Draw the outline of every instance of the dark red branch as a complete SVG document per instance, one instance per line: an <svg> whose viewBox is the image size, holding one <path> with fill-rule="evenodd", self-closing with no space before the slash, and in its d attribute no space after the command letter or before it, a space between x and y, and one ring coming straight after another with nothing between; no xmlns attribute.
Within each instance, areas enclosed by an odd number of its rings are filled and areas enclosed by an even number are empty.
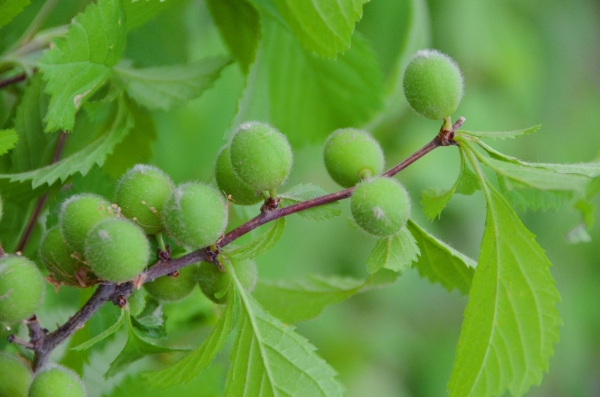
<svg viewBox="0 0 600 397"><path fill-rule="evenodd" d="M23 81L27 78L27 74L26 73L22 73L5 79L4 80L0 80L0 89L4 88L10 85Z"/></svg>
<svg viewBox="0 0 600 397"><path fill-rule="evenodd" d="M114 283L100 284L92 296L81 309L66 322L52 333L48 333L40 327L36 318L30 319L28 325L30 332L30 341L26 342L18 339L13 335L9 336L9 341L20 344L34 351L35 356L33 365L34 369L41 368L47 361L52 351L85 324L104 303L111 301L116 304L120 304L133 292L134 288L139 288L143 284L165 275L170 274L188 265L213 258L214 254L209 247L204 247L179 258L173 259L160 260L153 266L139 276L135 280L119 284ZM225 235L217 242L217 248L224 247L238 238L264 224L279 218L350 197L354 188L349 188L344 190L319 197L282 208L265 210L259 215L236 228ZM453 137L456 130L465 119L461 119L453 126L452 131L443 130L430 142L396 166L381 175L389 177L393 176L438 147L454 145ZM55 159L59 158L60 153Z"/></svg>

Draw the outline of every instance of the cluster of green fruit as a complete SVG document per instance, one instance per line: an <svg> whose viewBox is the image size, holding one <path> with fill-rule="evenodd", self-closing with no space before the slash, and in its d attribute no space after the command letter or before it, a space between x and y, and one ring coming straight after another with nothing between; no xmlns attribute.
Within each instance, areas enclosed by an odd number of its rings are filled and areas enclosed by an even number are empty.
<svg viewBox="0 0 600 397"><path fill-rule="evenodd" d="M78 375L72 371L64 367L56 365L49 366L39 371L34 375L28 364L23 360L15 356L5 353L0 353L0 397L44 397L49 396L72 397L85 397L86 393L84 385Z"/></svg>

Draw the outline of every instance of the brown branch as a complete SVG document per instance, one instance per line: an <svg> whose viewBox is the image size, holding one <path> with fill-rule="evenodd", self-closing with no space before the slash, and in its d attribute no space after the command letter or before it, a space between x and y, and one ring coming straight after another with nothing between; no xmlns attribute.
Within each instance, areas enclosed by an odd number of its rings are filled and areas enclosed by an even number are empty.
<svg viewBox="0 0 600 397"><path fill-rule="evenodd" d="M23 81L27 78L27 74L26 73L22 73L5 79L4 80L0 80L0 89L4 88L10 85Z"/></svg>
<svg viewBox="0 0 600 397"><path fill-rule="evenodd" d="M32 232L42 211L48 197L48 193L44 193L38 200L31 216L16 248L16 252L22 252L30 238ZM62 153L67 136L67 132L61 131L56 144L51 164L58 162Z"/></svg>
<svg viewBox="0 0 600 397"><path fill-rule="evenodd" d="M10 342L19 344L34 351L35 355L33 366L34 370L41 368L47 361L52 351L80 328L108 301L121 305L132 292L143 284L157 278L174 272L185 266L206 260L211 260L214 254L209 247L205 247L175 259L159 260L156 264L138 276L135 280L119 284L114 283L100 284L92 296L76 314L53 332L49 333L40 327L35 317L30 319L28 325L30 332L30 342L23 341L12 335L8 336ZM250 231L273 220L312 208L350 197L354 188L349 188L344 190L319 197L282 208L267 210L226 234L216 244L218 248L224 247ZM381 175L389 177L393 176L438 147L454 145L453 135L456 130L465 119L461 118L453 127L451 131L443 130L430 142L396 166Z"/></svg>

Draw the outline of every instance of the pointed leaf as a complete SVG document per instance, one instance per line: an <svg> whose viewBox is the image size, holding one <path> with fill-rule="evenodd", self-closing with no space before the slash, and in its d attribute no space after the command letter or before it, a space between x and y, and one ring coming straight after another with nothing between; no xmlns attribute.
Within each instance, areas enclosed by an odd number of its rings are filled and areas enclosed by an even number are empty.
<svg viewBox="0 0 600 397"><path fill-rule="evenodd" d="M105 379L112 377L128 365L143 358L145 356L185 350L179 349L173 349L157 345L146 341L138 336L129 319L129 316L126 316L128 325L128 339L124 348L110 365L109 369L104 375Z"/></svg>
<svg viewBox="0 0 600 397"><path fill-rule="evenodd" d="M285 228L285 218L280 218L273 222L271 228L266 232L261 235L254 240L242 246L227 252L227 256L241 260L254 258L268 251L271 247L275 245L280 238Z"/></svg>
<svg viewBox="0 0 600 397"><path fill-rule="evenodd" d="M7 129L5 130L0 130L0 155L4 154L13 148L18 141L18 137L16 131L13 129Z"/></svg>
<svg viewBox="0 0 600 397"><path fill-rule="evenodd" d="M342 396L344 391L342 385L335 379L336 373L326 362L315 353L316 348L304 338L293 331L294 327L285 325L265 311L253 297L246 291L234 272L233 265L226 263L227 270L232 274L233 290L228 299L234 299L239 306L240 313L237 322L238 334L231 355L231 364L227 379L225 395L253 397L266 396L309 396L313 397L328 396Z"/></svg>
<svg viewBox="0 0 600 397"><path fill-rule="evenodd" d="M407 227L416 240L421 254L418 260L413 266L416 267L421 277L427 277L430 282L440 284L449 291L457 289L464 295L469 293L476 263L474 261L428 233L411 220L408 220Z"/></svg>
<svg viewBox="0 0 600 397"><path fill-rule="evenodd" d="M459 132L464 134L482 138L502 139L519 137L535 132L541 128L541 124L531 127L519 130L499 132L478 132L466 131L460 130Z"/></svg>
<svg viewBox="0 0 600 397"><path fill-rule="evenodd" d="M260 17L259 14L253 5L245 0L208 0L207 4L210 10L214 20L218 27L221 35L234 57L238 60L243 71L248 74L250 66L255 58L261 35Z"/></svg>
<svg viewBox="0 0 600 397"><path fill-rule="evenodd" d="M50 185L59 179L64 182L68 177L76 173L84 175L96 164L100 166L104 163L106 157L120 141L122 141L132 127L132 121L126 106L121 103L113 120L107 131L90 144L74 154L65 158L58 162L35 170L13 174L0 174L0 179L8 179L12 182L17 181L21 182L30 181L34 188L44 184Z"/></svg>
<svg viewBox="0 0 600 397"><path fill-rule="evenodd" d="M4 26L9 22L25 8L30 2L30 0L0 0L0 27Z"/></svg>
<svg viewBox="0 0 600 397"><path fill-rule="evenodd" d="M308 320L317 317L326 307L343 301L361 292L393 283L398 278L398 273L387 269L383 269L370 276L367 280L344 277L313 275L308 275L292 280L259 280L252 294L268 312L285 323L292 324Z"/></svg>
<svg viewBox="0 0 600 397"><path fill-rule="evenodd" d="M222 71L224 67L231 63L231 59L224 57L213 57L187 65L174 65L137 69L122 66L114 68L117 76L125 81L127 93L136 101L149 109L159 109L168 110L174 106L184 106L188 100L199 97L206 89L210 88Z"/></svg>
<svg viewBox="0 0 600 397"><path fill-rule="evenodd" d="M235 313L233 300L231 299L221 317L212 332L200 346L175 364L159 371L146 373L145 376L152 387L166 389L180 384L187 383L191 381L210 365L216 355L222 348L232 327Z"/></svg>
<svg viewBox="0 0 600 397"><path fill-rule="evenodd" d="M69 131L73 129L76 112L84 101L102 85L112 73L111 67L115 65L121 58L125 46L126 24L121 0L99 0L97 4L90 4L83 13L75 17L65 37L57 39L51 49L47 51L39 62L39 66L47 83L46 92L51 95L49 109L45 119L47 123L47 132L62 129Z"/></svg>
<svg viewBox="0 0 600 397"><path fill-rule="evenodd" d="M88 349L97 343L103 340L117 331L125 322L126 315L127 315L125 310L122 310L119 319L112 325L101 333L90 339L85 342L78 345L70 348L70 350L77 351L82 351Z"/></svg>
<svg viewBox="0 0 600 397"><path fill-rule="evenodd" d="M351 48L335 60L320 59L306 52L289 32L273 21L263 21L263 36L256 60L250 70L247 80L247 84L238 105L238 112L233 124L234 127L248 120L258 120L269 121L287 135L292 143L304 143L308 141L320 141L337 128L359 125L367 121L382 104L383 89L382 78L376 58L367 41L357 33L353 35Z"/></svg>
<svg viewBox="0 0 600 397"><path fill-rule="evenodd" d="M387 269L401 273L413 262L417 261L420 252L415 239L405 226L399 233L391 236L379 239L367 260L367 269L370 275L382 269Z"/></svg>
<svg viewBox="0 0 600 397"><path fill-rule="evenodd" d="M335 58L337 54L346 50L350 47L351 39L355 24L362 16L362 0L342 0L338 1L320 0L305 1L289 0L274 0L278 10L304 47L322 57Z"/></svg>
<svg viewBox="0 0 600 397"><path fill-rule="evenodd" d="M28 82L25 88L19 104L16 109L15 124L15 129L19 137L19 142L11 153L11 172L15 173L32 170L47 165L51 163L58 136L58 133L44 133L44 127L43 118L47 111L49 99L43 92L45 85L41 78L40 74L35 74Z"/></svg>
<svg viewBox="0 0 600 397"><path fill-rule="evenodd" d="M309 184L298 184L288 191L280 195L283 201L286 206L318 197L323 196L328 194L328 192L316 185L308 183ZM336 201L328 204L318 206L310 209L298 212L298 215L310 219L319 221L333 218L337 216L341 215L341 205Z"/></svg>
<svg viewBox="0 0 600 397"><path fill-rule="evenodd" d="M141 336L156 339L166 339L167 335L166 327L164 323L164 318L157 323L152 321L147 322L142 320L150 320L147 318L142 318L141 320L131 316L130 320L132 325L137 331Z"/></svg>
<svg viewBox="0 0 600 397"><path fill-rule="evenodd" d="M533 234L526 229L507 202L492 186L488 184L486 227L481 245L481 253L472 286L459 341L453 372L449 384L450 396L463 396L502 395L508 390L514 396L521 396L533 385L541 382L543 372L548 370L549 359L553 354L553 346L559 339L558 327L561 321L555 306L560 299L549 270L551 264L544 252L536 242Z"/></svg>
<svg viewBox="0 0 600 397"><path fill-rule="evenodd" d="M143 25L148 21L152 19L157 15L166 10L175 4L176 4L177 0L171 0L167 1L163 0L146 0L142 1L134 0L123 0L123 6L126 17L127 26L127 30L132 30Z"/></svg>

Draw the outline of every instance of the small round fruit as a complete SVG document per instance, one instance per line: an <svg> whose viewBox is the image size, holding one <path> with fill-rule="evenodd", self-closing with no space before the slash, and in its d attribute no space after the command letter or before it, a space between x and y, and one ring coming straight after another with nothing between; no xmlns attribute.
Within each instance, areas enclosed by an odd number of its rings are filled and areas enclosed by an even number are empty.
<svg viewBox="0 0 600 397"><path fill-rule="evenodd" d="M293 160L291 147L286 137L273 127L267 124L259 122L249 122L241 125L232 138L230 147L230 157L233 170L242 182L255 191L267 191L277 188L286 180L290 172Z"/></svg>
<svg viewBox="0 0 600 397"><path fill-rule="evenodd" d="M145 283L144 286L149 295L158 300L171 302L181 300L190 294L196 285L197 281L196 279L198 270L198 264L193 264L188 266L181 268L177 277L172 277L168 275L160 277L150 282Z"/></svg>
<svg viewBox="0 0 600 397"><path fill-rule="evenodd" d="M215 243L225 230L228 218L227 204L222 194L214 188L205 184L192 182L184 184L175 188L167 200L163 210L164 222L167 230L175 240L184 245L195 248L204 247Z"/></svg>
<svg viewBox="0 0 600 397"><path fill-rule="evenodd" d="M378 142L368 133L359 129L349 128L344 129L338 129L331 134L325 143L324 152L324 159L326 168L329 174L334 181L343 187L348 188L355 185L362 179L375 176L379 174L383 171L384 163L384 156L381 148Z"/></svg>
<svg viewBox="0 0 600 397"><path fill-rule="evenodd" d="M51 282L55 285L66 285L71 286L86 287L94 284L97 278L89 268L73 251L65 242L61 233L58 225L48 230L42 239L39 251L39 256L41 260L50 273Z"/></svg>
<svg viewBox="0 0 600 397"><path fill-rule="evenodd" d="M71 370L61 366L55 365L38 372L34 378L29 389L28 397L85 397L86 393L85 388L81 380L77 374Z"/></svg>
<svg viewBox="0 0 600 397"><path fill-rule="evenodd" d="M458 66L450 57L436 50L420 50L412 59L405 70L403 83L405 95L411 107L418 113L429 119L440 120L452 115L458 107L463 94L463 78Z"/></svg>
<svg viewBox="0 0 600 397"><path fill-rule="evenodd" d="M110 218L95 225L88 233L85 246L85 254L89 267L102 279L112 282L124 282L132 279L144 270L150 257L150 246L145 234L137 225L128 220L120 218Z"/></svg>
<svg viewBox="0 0 600 397"><path fill-rule="evenodd" d="M120 180L117 186L116 193L116 203L121 209L122 214L136 223L143 229L146 234L155 234L164 230L161 214L164 203L172 191L173 184L168 175L156 167L150 165L138 164L126 172Z"/></svg>
<svg viewBox="0 0 600 397"><path fill-rule="evenodd" d="M218 304L223 304L227 302L227 292L230 280L230 275L226 272L219 270L216 265L206 262L201 262L198 274L198 282L203 293L214 302ZM244 288L250 293L253 289L257 280L257 270L255 262L251 260L244 260L242 261L232 261L233 266L236 276Z"/></svg>
<svg viewBox="0 0 600 397"><path fill-rule="evenodd" d="M398 232L404 227L410 215L410 199L404 187L394 179L383 177L363 182L358 185L352 194L351 199L351 211L353 218L361 228L371 234L378 236L389 236Z"/></svg>
<svg viewBox="0 0 600 397"><path fill-rule="evenodd" d="M62 203L59 219L61 232L68 245L76 252L80 254L84 253L85 241L86 235L93 226L104 219L110 218L116 216L109 201L98 195L86 193L72 196Z"/></svg>
<svg viewBox="0 0 600 397"><path fill-rule="evenodd" d="M29 366L22 360L6 353L0 352L0 397L26 397L33 375Z"/></svg>
<svg viewBox="0 0 600 397"><path fill-rule="evenodd" d="M236 175L233 170L230 157L230 146L226 146L221 149L218 155L215 167L215 173L216 181L219 187L226 195L231 197L234 204L245 205L252 205L257 203L264 199L263 195L258 194L257 190L252 189L243 183Z"/></svg>
<svg viewBox="0 0 600 397"><path fill-rule="evenodd" d="M6 255L0 258L0 322L4 322L10 324L19 322L32 316L42 303L45 290L45 284L42 275L34 263L26 257L13 255Z"/></svg>

